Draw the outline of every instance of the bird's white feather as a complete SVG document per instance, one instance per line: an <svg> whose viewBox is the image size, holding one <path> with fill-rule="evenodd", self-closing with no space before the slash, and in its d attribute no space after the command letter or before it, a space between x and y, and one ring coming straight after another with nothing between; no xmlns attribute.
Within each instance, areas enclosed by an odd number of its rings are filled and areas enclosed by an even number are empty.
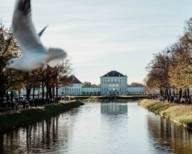
<svg viewBox="0 0 192 154"><path fill-rule="evenodd" d="M58 48L49 48L48 51L48 62L49 62L56 59L62 59L67 57L67 53L62 49Z"/></svg>
<svg viewBox="0 0 192 154"><path fill-rule="evenodd" d="M43 52L45 48L44 48L38 35L36 31L32 21L31 10L30 0L17 0L17 2L15 8L12 22L12 26L14 35L20 46L21 50L25 52L36 51L37 51L38 48L40 50L37 52ZM26 4L29 3L28 5Z"/></svg>
<svg viewBox="0 0 192 154"><path fill-rule="evenodd" d="M65 51L61 49L57 48L52 48L48 49L43 46L40 39L38 34L37 33L33 24L31 14L31 1L29 0L17 0L14 12L13 19L12 23L13 33L20 47L23 52L23 54L22 58L18 59L18 58L11 59L7 64L7 68L11 68L13 69L27 71L31 71L38 68L48 64L50 62L61 58L65 58L67 55ZM43 33L46 28L46 26L41 32L40 34Z"/></svg>

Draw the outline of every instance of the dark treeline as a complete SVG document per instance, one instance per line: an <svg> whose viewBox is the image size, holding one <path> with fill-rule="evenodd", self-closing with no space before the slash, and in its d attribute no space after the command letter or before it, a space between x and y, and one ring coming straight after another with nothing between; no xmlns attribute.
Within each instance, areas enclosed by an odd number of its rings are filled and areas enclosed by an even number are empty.
<svg viewBox="0 0 192 154"><path fill-rule="evenodd" d="M68 60L64 60L57 65L51 66L49 66L45 69L41 68L37 70L35 70L31 72L24 72L8 69L6 69L6 62L12 58L18 57L22 56L22 52L21 52L13 35L10 29L7 28L2 25L0 25L0 105L1 107L5 106L5 104L12 102L13 102L14 94L13 92L17 92L20 96L21 89L26 89L26 100L28 101L31 99L35 99L35 89L41 89L41 96L39 93L38 99L42 101L40 102L46 101L51 99L52 100L58 97L58 86L61 84L65 84L68 80L68 76L70 72L70 64Z"/></svg>
<svg viewBox="0 0 192 154"><path fill-rule="evenodd" d="M192 18L186 22L185 28L183 36L179 38L179 39L176 43L165 49L161 52L155 55L153 59L150 63L147 68L148 70L148 74L146 78L146 90L151 94L159 93L160 94L162 99L170 101L184 102L188 102L191 103L191 99L190 90L192 83Z"/></svg>

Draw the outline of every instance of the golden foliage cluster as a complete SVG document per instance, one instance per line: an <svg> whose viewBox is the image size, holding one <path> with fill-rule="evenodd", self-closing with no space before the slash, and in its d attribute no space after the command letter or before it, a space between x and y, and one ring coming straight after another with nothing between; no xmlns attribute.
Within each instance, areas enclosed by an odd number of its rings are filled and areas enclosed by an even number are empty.
<svg viewBox="0 0 192 154"><path fill-rule="evenodd" d="M153 91L156 89L164 89L169 88L178 90L179 89L183 89L190 88L192 85L192 19L191 19L187 21L185 28L184 34L176 43L165 49L161 52L155 55L153 59L150 63L147 68L148 70L148 74L145 80L147 89Z"/></svg>
<svg viewBox="0 0 192 154"><path fill-rule="evenodd" d="M15 90L19 90L25 87L37 88L44 87L52 87L59 86L59 84L65 84L67 80L67 77L71 70L69 60L65 60L59 64L55 66L49 66L45 69L41 68L33 71L31 72L23 72L15 70L7 69L6 68L6 62L12 58L16 58L22 56L22 52L21 52L17 43L13 35L12 31L1 24L0 27L0 98L4 97L4 96L8 91Z"/></svg>

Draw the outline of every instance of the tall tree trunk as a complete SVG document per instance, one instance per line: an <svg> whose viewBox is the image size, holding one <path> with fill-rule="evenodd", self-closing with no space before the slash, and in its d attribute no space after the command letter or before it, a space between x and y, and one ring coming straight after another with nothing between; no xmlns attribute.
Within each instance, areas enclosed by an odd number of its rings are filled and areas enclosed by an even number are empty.
<svg viewBox="0 0 192 154"><path fill-rule="evenodd" d="M38 87L38 95L37 93L38 96L38 100L40 97L40 87Z"/></svg>
<svg viewBox="0 0 192 154"><path fill-rule="evenodd" d="M26 86L26 97L28 101L30 100L31 90L31 85L30 84Z"/></svg>
<svg viewBox="0 0 192 154"><path fill-rule="evenodd" d="M183 91L182 88L180 88L179 93L179 102L181 100Z"/></svg>
<svg viewBox="0 0 192 154"><path fill-rule="evenodd" d="M35 87L33 87L33 101L35 98Z"/></svg>
<svg viewBox="0 0 192 154"><path fill-rule="evenodd" d="M49 91L47 85L46 87L46 100L48 100L48 93Z"/></svg>
<svg viewBox="0 0 192 154"><path fill-rule="evenodd" d="M21 90L18 91L19 97L19 99L18 99L20 103L21 94Z"/></svg>
<svg viewBox="0 0 192 154"><path fill-rule="evenodd" d="M49 98L52 99L52 88L50 87L48 87L49 91Z"/></svg>
<svg viewBox="0 0 192 154"><path fill-rule="evenodd" d="M168 101L171 101L172 94L171 89L168 89Z"/></svg>
<svg viewBox="0 0 192 154"><path fill-rule="evenodd" d="M11 91L11 102L13 102L13 99L14 95L13 91Z"/></svg>
<svg viewBox="0 0 192 154"><path fill-rule="evenodd" d="M53 85L52 90L52 96L54 100L55 98L55 87Z"/></svg>
<svg viewBox="0 0 192 154"><path fill-rule="evenodd" d="M45 93L44 89L44 85L42 81L42 100L44 100Z"/></svg>
<svg viewBox="0 0 192 154"><path fill-rule="evenodd" d="M190 96L190 91L188 87L187 89L187 97L189 100Z"/></svg>
<svg viewBox="0 0 192 154"><path fill-rule="evenodd" d="M160 94L163 98L164 93L163 95L163 90L164 89L160 88Z"/></svg>
<svg viewBox="0 0 192 154"><path fill-rule="evenodd" d="M2 68L0 68L0 73L1 71L0 76L0 106L4 106L3 105L4 98L6 94L7 78L2 72Z"/></svg>
<svg viewBox="0 0 192 154"><path fill-rule="evenodd" d="M56 87L56 97L57 99L59 94L58 93L58 84Z"/></svg>

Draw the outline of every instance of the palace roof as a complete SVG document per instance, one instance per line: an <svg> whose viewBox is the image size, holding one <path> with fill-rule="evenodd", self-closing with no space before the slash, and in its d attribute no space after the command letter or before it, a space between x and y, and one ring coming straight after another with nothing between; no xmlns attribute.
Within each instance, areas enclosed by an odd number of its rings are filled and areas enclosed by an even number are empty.
<svg viewBox="0 0 192 154"><path fill-rule="evenodd" d="M101 77L126 77L126 76L117 71L113 71L115 70L111 71Z"/></svg>
<svg viewBox="0 0 192 154"><path fill-rule="evenodd" d="M81 84L81 82L78 78L73 75L72 74L69 78L69 83L74 84Z"/></svg>

